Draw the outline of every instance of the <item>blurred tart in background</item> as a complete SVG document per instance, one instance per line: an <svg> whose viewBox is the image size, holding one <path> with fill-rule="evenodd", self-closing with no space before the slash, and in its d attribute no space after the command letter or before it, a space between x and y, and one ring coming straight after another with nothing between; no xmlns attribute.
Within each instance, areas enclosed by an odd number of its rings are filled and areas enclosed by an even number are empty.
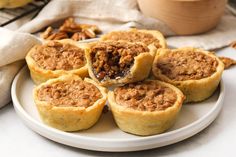
<svg viewBox="0 0 236 157"><path fill-rule="evenodd" d="M157 49L160 48L166 48L166 42L164 36L159 31L153 30L129 29L131 30L117 31L113 31L109 33L102 36L101 39L102 41L111 40L115 41L122 40L130 42L141 42L147 45L148 46L152 45L156 47Z"/></svg>
<svg viewBox="0 0 236 157"><path fill-rule="evenodd" d="M27 4L33 0L0 0L0 8L14 8L21 7Z"/></svg>

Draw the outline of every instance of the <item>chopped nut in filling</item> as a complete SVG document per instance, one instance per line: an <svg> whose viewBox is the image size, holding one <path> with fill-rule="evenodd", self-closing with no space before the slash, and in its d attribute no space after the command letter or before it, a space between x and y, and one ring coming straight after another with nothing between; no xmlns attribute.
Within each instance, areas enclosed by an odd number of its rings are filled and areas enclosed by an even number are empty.
<svg viewBox="0 0 236 157"><path fill-rule="evenodd" d="M108 78L111 79L117 79L123 76L128 73L130 69L134 62L134 57L138 56L140 53L147 52L150 50L145 46L141 44L136 43L132 44L124 42L112 41L108 41L110 42L99 42L92 46L91 49L91 54L92 66L95 76L100 80L104 80Z"/></svg>
<svg viewBox="0 0 236 157"><path fill-rule="evenodd" d="M158 39L153 36L152 34L148 33L141 32L137 31L133 32L127 31L116 31L118 32L113 32L109 33L106 37L106 40L115 40L113 41L123 40L131 42L142 42L147 45L149 45L153 43L156 46L154 47L160 48L161 46Z"/></svg>
<svg viewBox="0 0 236 157"><path fill-rule="evenodd" d="M78 80L74 80L70 81L64 82L59 82L44 86L38 91L38 97L40 101L46 101L50 103L55 106L62 107L88 107L93 105L96 101L102 97L102 95L99 90L96 86L90 83Z"/></svg>
<svg viewBox="0 0 236 157"><path fill-rule="evenodd" d="M54 41L51 41L46 44L37 46L35 51L31 54L31 56L38 65L39 66L44 69L49 70L71 70L80 68L86 64L86 62L84 54L84 50L80 48L70 44L66 43L62 43Z"/></svg>
<svg viewBox="0 0 236 157"><path fill-rule="evenodd" d="M201 52L181 51L177 51L179 52L170 52L161 58L160 58L156 64L156 66L160 69L162 74L166 75L169 78L173 80L179 81L188 80L196 80L208 77L212 75L216 70L218 63L216 59L205 54Z"/></svg>
<svg viewBox="0 0 236 157"><path fill-rule="evenodd" d="M118 87L114 90L116 102L120 105L128 107L136 110L143 111L157 111L164 110L169 107L173 106L177 99L177 95L172 89L156 83L157 82L151 81L145 81L143 82L139 82L130 84L126 84L126 85L122 87Z"/></svg>

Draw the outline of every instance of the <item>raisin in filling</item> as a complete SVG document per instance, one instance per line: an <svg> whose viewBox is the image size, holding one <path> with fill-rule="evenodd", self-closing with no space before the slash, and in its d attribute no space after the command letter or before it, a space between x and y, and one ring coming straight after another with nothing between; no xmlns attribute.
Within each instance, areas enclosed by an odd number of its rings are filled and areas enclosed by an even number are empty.
<svg viewBox="0 0 236 157"><path fill-rule="evenodd" d="M92 65L93 71L97 79L101 81L103 80L112 79L118 79L126 75L129 71L134 62L135 57L144 52L148 52L149 51L148 47L141 44L135 43L133 44L124 42L116 41L108 41L106 42L99 42L92 46L91 48L91 52L90 56L92 61Z"/></svg>

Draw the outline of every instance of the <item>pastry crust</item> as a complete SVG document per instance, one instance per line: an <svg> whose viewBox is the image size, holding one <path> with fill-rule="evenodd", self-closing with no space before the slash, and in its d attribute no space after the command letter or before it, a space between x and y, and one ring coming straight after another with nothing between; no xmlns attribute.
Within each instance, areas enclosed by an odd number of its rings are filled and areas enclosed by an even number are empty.
<svg viewBox="0 0 236 157"><path fill-rule="evenodd" d="M83 78L87 76L88 76L88 72L87 63L85 65L78 69L66 70L50 70L44 69L38 65L35 61L31 56L31 55L35 50L36 52L36 46L34 46L29 52L25 58L29 69L30 71L31 77L35 84L39 84L48 80L48 79L55 78L56 78L63 75L70 74L74 74L79 76ZM82 49L84 49L84 46L82 45L77 44L75 41L69 39L66 39L62 40L54 41L64 44L69 44L73 45ZM49 43L47 42L43 43L45 44ZM52 42L51 40L50 42Z"/></svg>
<svg viewBox="0 0 236 157"><path fill-rule="evenodd" d="M156 56L153 63L152 72L154 76L158 79L171 84L177 87L185 94L186 98L185 102L196 102L204 100L211 96L218 86L219 83L224 69L224 65L217 56L214 55L214 53L195 48L187 47L186 48L182 48L174 50L166 49L159 49L156 54ZM182 81L171 79L162 73L160 69L156 66L162 57L171 52L175 52L178 53L178 51L197 52L201 52L207 56L211 57L215 60L216 60L218 64L214 73L207 77L201 79L197 79L181 80Z"/></svg>
<svg viewBox="0 0 236 157"><path fill-rule="evenodd" d="M156 30L151 30L139 29L133 28L128 30L122 31L115 31L109 32L109 33L102 36L100 40L102 41L111 40L113 39L110 36L115 33L124 32L130 33L128 32L135 33L145 33L153 35L155 38L159 40L160 47L156 47L154 44L154 43L149 44L148 47L150 46L154 46L156 49L161 48L166 48L167 46L166 41L162 33ZM128 40L127 40L122 37L120 37L121 39L119 40L124 40L130 42L132 42ZM137 41L132 41L133 42L142 42L142 39L138 39Z"/></svg>
<svg viewBox="0 0 236 157"><path fill-rule="evenodd" d="M112 112L114 118L119 128L125 132L131 133L132 134L145 136L150 135L158 134L163 132L170 128L175 122L178 114L182 106L182 104L184 100L184 96L180 90L172 85L167 83L156 80L145 80L148 81L153 81L158 84L162 86L170 88L176 93L177 97L175 103L171 106L165 109L166 110L154 111L141 111L137 110L127 107L118 104L116 100L115 95L113 91L109 91L108 94L108 98L109 106Z"/></svg>
<svg viewBox="0 0 236 157"><path fill-rule="evenodd" d="M154 59L155 49L152 45L150 49L149 47L149 52L145 52L141 53L137 56L134 57L134 62L132 66L130 68L129 72L125 75L124 76L117 79L110 79L102 80L100 81L95 75L93 71L92 61L91 56L91 47L97 43L98 42L89 44L85 52L85 55L87 60L89 76L98 83L103 86L106 86L118 84L124 84L128 83L135 82L142 80L148 77L151 70L151 67ZM125 41L118 41L120 42L127 43L131 45L138 44L145 45L142 43L132 43Z"/></svg>
<svg viewBox="0 0 236 157"><path fill-rule="evenodd" d="M59 106L55 106L46 101L40 101L38 97L38 93L40 89L41 88L46 85L49 85L53 83L74 80L81 80L81 78L75 75L63 75L63 76L53 79L48 80L48 81L41 84L36 87L33 92L34 100L42 120L48 125L61 130L66 131L75 131L87 129L93 126L98 120L102 112L104 106L106 102L107 96L106 92L107 92L105 88L100 86L93 81L93 80L87 78L86 77L84 81L90 83L94 85L98 88L102 95L102 97L95 102L92 106L86 107L80 107L78 106L74 107L68 106L64 107Z"/></svg>

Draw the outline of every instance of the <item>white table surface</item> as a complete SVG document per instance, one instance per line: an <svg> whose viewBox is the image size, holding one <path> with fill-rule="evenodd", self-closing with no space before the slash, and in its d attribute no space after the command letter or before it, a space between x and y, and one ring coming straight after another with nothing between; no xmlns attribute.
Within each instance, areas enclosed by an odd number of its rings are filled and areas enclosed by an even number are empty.
<svg viewBox="0 0 236 157"><path fill-rule="evenodd" d="M90 151L65 146L51 141L33 132L22 123L21 119L17 116L11 103L0 110L0 157L24 157L28 156L39 157L52 157L54 156L59 157L96 156L104 156L102 157L121 156L133 157L144 156L156 156L195 157L205 156L210 157L212 156L217 157L232 157L236 156L236 85L236 65L230 69L224 71L223 77L226 88L226 95L222 111L215 121L207 128L193 137L181 142L172 145L145 151L125 153L110 153ZM236 59L236 50L229 48L225 48L216 54L230 57Z"/></svg>

